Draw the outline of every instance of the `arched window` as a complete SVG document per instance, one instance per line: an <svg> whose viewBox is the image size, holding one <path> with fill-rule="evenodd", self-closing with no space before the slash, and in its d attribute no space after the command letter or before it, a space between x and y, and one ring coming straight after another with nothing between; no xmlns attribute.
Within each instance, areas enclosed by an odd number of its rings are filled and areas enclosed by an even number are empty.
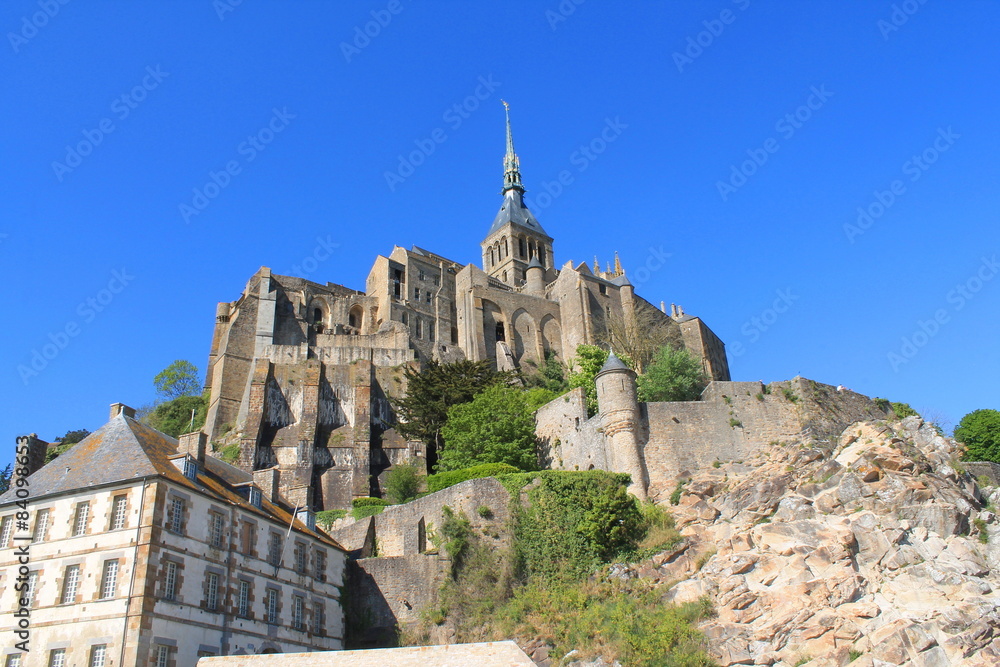
<svg viewBox="0 0 1000 667"><path fill-rule="evenodd" d="M322 308L314 308L313 315L313 323L321 323L323 318Z"/></svg>
<svg viewBox="0 0 1000 667"><path fill-rule="evenodd" d="M518 241L519 253L519 257L524 258L526 257L525 240L523 237L519 237Z"/></svg>

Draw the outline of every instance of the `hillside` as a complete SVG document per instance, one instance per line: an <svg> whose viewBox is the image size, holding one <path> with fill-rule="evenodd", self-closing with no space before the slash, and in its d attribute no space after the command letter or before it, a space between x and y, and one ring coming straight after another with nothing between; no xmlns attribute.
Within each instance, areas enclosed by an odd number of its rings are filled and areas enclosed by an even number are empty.
<svg viewBox="0 0 1000 667"><path fill-rule="evenodd" d="M753 460L719 466L699 473L660 503L677 502L672 509L685 541L645 562L621 568L617 576L650 580L663 587L665 601L686 602L708 595L715 605L715 617L701 624L720 665L742 664L876 667L882 665L994 665L1000 663L1000 575L1000 531L993 508L1000 497L998 489L982 489L957 463L960 447L915 416L899 422L862 422L850 426L836 443L819 446L772 442Z"/></svg>

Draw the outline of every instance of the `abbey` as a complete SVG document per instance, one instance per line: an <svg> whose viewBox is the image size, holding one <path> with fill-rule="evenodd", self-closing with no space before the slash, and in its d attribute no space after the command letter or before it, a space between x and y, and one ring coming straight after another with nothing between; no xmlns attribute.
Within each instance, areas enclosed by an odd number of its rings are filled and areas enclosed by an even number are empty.
<svg viewBox="0 0 1000 667"><path fill-rule="evenodd" d="M389 399L405 391L404 367L430 361L487 360L501 369L520 368L529 373L550 358L567 363L581 344L605 344L613 322L652 322L672 329L676 340L701 360L709 379L730 380L724 344L699 318L686 315L680 307L659 308L637 295L616 254L613 268L568 261L557 265L553 239L525 204L519 161L514 149L508 109L502 202L481 243L482 266L460 264L426 249L394 247L387 256L377 256L362 290L274 274L266 267L255 272L237 301L219 303L205 382L211 397L205 431L212 442L240 443L239 467L252 471L275 468L282 494L294 505L326 509L348 507L353 497L378 495L381 475L394 464L425 458L424 446L398 435Z"/></svg>

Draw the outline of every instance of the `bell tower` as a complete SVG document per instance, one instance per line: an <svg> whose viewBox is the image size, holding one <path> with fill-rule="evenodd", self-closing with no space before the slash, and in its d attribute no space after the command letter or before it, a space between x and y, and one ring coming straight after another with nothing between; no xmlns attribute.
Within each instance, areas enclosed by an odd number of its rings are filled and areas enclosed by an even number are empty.
<svg viewBox="0 0 1000 667"><path fill-rule="evenodd" d="M553 240L545 231L523 201L524 188L522 184L518 158L514 150L508 104L504 102L506 117L506 150L504 161L503 201L501 207L481 245L483 257L483 269L490 276L511 287L522 286L527 281L527 271L534 258L540 263L548 279L554 278L552 244Z"/></svg>

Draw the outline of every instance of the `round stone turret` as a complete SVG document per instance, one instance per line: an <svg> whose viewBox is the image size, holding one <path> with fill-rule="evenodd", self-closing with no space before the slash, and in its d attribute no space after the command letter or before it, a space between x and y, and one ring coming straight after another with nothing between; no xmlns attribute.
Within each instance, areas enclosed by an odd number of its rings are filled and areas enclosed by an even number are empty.
<svg viewBox="0 0 1000 667"><path fill-rule="evenodd" d="M545 289L544 276L544 267L540 262L537 255L531 258L526 270L526 282L525 291L530 294L538 296L544 296Z"/></svg>
<svg viewBox="0 0 1000 667"><path fill-rule="evenodd" d="M631 476L630 492L641 500L645 500L648 481L641 450L636 434L639 417L639 405L635 380L637 375L612 351L607 360L595 378L598 404L605 438L608 445L610 466L613 471L627 473Z"/></svg>

